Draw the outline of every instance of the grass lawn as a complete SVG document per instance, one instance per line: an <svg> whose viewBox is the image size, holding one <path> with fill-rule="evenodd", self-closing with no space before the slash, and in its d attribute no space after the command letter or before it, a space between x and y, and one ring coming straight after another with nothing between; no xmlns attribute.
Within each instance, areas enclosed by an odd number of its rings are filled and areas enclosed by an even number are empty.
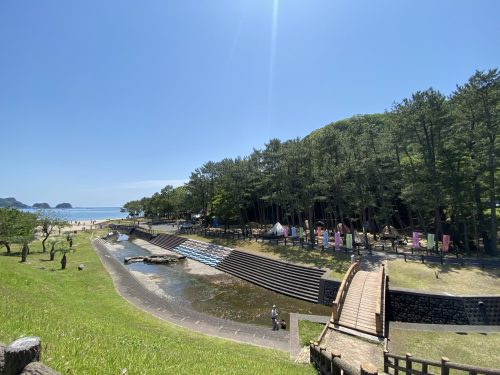
<svg viewBox="0 0 500 375"><path fill-rule="evenodd" d="M60 270L60 253L54 262L45 261L50 255L37 252L42 248L39 243L32 246L26 263L20 263L17 254L9 256L2 253L0 259L0 341L8 343L19 337L33 335L41 337L43 349L42 361L63 374L120 374L125 367L128 374L183 374L187 373L204 374L301 374L314 373L312 366L291 363L288 353L256 347L201 335L156 319L129 304L116 293L111 280L91 246L89 239L90 233L77 234L74 242L75 252L68 254L67 270ZM77 267L82 262L85 266L84 271L78 271Z"/></svg>
<svg viewBox="0 0 500 375"><path fill-rule="evenodd" d="M305 320L299 320L298 324L299 330L299 340L301 348L302 347L310 345L310 341L317 341L319 337L325 326L325 324L313 322Z"/></svg>
<svg viewBox="0 0 500 375"><path fill-rule="evenodd" d="M217 238L207 237L191 234L183 234L182 237L203 241L238 249L269 257L316 267L330 269L331 271L329 276L336 279L342 280L346 271L350 265L350 255L340 252L333 254L330 248L328 252L323 252L318 249L310 249L306 247L277 245L272 243L264 242L258 242L246 240L235 240L227 238Z"/></svg>
<svg viewBox="0 0 500 375"><path fill-rule="evenodd" d="M474 333L434 332L391 329L390 336L389 348L392 353L403 355L410 353L416 358L439 361L442 356L448 357L452 362L494 368L500 368L500 357L499 353L500 343L500 333L490 333L486 334Z"/></svg>
<svg viewBox="0 0 500 375"><path fill-rule="evenodd" d="M487 268L483 269L475 267L433 264L423 264L419 262L404 262L404 260L399 259L390 261L388 267L388 271L390 278L390 286L423 290L430 291L438 291L464 295L483 295L494 294L498 295L500 292L500 269Z"/></svg>

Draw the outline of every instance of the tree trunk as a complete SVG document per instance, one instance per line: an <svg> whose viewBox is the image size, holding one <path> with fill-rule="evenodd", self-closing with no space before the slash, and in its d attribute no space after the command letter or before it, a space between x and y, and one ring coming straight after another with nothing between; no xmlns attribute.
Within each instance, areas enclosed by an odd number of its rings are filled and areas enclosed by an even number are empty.
<svg viewBox="0 0 500 375"><path fill-rule="evenodd" d="M29 248L27 244L25 243L24 243L22 248L21 255L21 262L26 262L28 253L29 253Z"/></svg>
<svg viewBox="0 0 500 375"><path fill-rule="evenodd" d="M63 271L66 267L67 261L66 254L64 254L61 260L61 268Z"/></svg>
<svg viewBox="0 0 500 375"><path fill-rule="evenodd" d="M40 338L36 337L25 337L12 342L5 350L4 366L3 375L15 375L21 373L28 363L39 361L41 353L41 345Z"/></svg>
<svg viewBox="0 0 500 375"><path fill-rule="evenodd" d="M50 235L46 233L45 236L42 241L42 252L44 253L46 252L46 248L45 243L49 236Z"/></svg>

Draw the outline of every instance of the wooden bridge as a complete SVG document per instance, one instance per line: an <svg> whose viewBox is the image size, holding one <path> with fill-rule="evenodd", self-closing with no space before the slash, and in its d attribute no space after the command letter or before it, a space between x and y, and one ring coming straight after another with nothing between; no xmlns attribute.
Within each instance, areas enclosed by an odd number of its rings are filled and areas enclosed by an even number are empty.
<svg viewBox="0 0 500 375"><path fill-rule="evenodd" d="M384 312L385 308L386 280L385 270L382 265L378 271L368 272L359 270L360 267L357 261L348 270L343 280L333 305L333 310L330 327L334 328L343 327L356 331L380 337L384 337L385 333L385 316Z"/></svg>

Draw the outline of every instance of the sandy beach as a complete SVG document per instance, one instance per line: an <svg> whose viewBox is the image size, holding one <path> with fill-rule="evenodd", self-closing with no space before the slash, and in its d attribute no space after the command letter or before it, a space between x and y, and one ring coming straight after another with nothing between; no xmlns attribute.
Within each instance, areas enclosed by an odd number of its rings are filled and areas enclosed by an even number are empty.
<svg viewBox="0 0 500 375"><path fill-rule="evenodd" d="M65 227L60 231L63 232L68 232L79 231L90 230L99 229L99 224L101 224L106 222L109 220L102 219L100 220L89 220L73 221L69 221L70 225Z"/></svg>

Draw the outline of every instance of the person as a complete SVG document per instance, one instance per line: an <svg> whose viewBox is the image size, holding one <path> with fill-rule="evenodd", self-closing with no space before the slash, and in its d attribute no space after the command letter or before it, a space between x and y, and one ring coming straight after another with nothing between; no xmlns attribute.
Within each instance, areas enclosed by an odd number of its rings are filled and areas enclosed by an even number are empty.
<svg viewBox="0 0 500 375"><path fill-rule="evenodd" d="M287 330L286 329L286 322L283 318L280 322L280 325L281 329Z"/></svg>
<svg viewBox="0 0 500 375"><path fill-rule="evenodd" d="M275 331L279 330L278 321L278 311L275 304L273 307L271 311L271 316L273 324L273 331Z"/></svg>

